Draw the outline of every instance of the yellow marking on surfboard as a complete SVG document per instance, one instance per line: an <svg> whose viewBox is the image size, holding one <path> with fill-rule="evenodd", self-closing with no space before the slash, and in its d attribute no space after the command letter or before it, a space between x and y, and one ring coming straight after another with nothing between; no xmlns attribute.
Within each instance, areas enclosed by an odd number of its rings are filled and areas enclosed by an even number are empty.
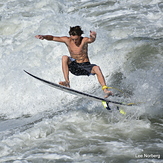
<svg viewBox="0 0 163 163"><path fill-rule="evenodd" d="M107 106L107 105L106 101L102 101L102 103L105 109Z"/></svg>
<svg viewBox="0 0 163 163"><path fill-rule="evenodd" d="M103 104L104 108L107 108L108 106L106 101L102 101L102 106ZM121 114L126 115L126 112L122 109L118 109Z"/></svg>

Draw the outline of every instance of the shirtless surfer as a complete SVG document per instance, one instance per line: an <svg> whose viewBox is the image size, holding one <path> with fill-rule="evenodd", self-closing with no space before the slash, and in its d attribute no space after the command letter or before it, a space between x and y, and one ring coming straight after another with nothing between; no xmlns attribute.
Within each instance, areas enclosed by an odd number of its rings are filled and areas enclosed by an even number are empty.
<svg viewBox="0 0 163 163"><path fill-rule="evenodd" d="M88 56L88 44L94 42L96 38L96 32L92 31L90 31L90 38L86 37L82 37L83 31L82 31L80 26L76 26L74 27L70 27L70 29L69 33L70 37L65 36L61 37L58 37L50 35L36 35L35 37L42 40L47 39L45 40L61 42L65 43L68 48L70 55L70 57L65 55L62 58L62 68L64 76L65 81L60 81L59 84L68 87L70 87L69 75L69 71L73 74L77 76L82 75L95 75L95 73L97 77L99 82L100 83L105 94L105 98L113 94L112 93L112 92L108 90L104 77L100 69L100 67L94 64L90 64L90 62Z"/></svg>

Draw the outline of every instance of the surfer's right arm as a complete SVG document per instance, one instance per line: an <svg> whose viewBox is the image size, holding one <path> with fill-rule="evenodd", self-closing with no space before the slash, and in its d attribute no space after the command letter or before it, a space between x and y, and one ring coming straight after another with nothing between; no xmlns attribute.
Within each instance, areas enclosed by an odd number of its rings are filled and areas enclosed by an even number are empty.
<svg viewBox="0 0 163 163"><path fill-rule="evenodd" d="M51 41L64 42L66 42L68 39L69 38L65 36L61 37L58 37L50 35L36 35L35 37L38 39L44 40L45 39Z"/></svg>

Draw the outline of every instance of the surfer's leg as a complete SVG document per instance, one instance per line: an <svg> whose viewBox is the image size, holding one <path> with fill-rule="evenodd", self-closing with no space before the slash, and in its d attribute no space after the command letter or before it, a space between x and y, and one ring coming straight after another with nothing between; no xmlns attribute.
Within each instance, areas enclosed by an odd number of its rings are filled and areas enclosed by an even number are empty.
<svg viewBox="0 0 163 163"><path fill-rule="evenodd" d="M68 56L64 55L62 58L62 69L65 81L60 81L59 84L67 87L70 87L69 74L69 70L68 65L70 61Z"/></svg>
<svg viewBox="0 0 163 163"><path fill-rule="evenodd" d="M106 87L106 84L105 79L99 66L94 66L92 69L91 73L97 74L96 75L97 77L100 84L101 84L101 85L103 89L105 85ZM106 95L105 94L105 98L106 98L111 95L113 95L113 93L106 88L104 89L103 90Z"/></svg>

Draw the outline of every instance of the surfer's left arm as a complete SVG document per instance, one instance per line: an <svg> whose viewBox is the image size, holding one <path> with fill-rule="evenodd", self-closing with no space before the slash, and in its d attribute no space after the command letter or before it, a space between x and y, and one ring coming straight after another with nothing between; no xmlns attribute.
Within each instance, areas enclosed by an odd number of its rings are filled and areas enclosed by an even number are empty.
<svg viewBox="0 0 163 163"><path fill-rule="evenodd" d="M96 35L97 35L95 31L90 31L90 38L88 38L88 43L91 43L95 41L96 39Z"/></svg>

